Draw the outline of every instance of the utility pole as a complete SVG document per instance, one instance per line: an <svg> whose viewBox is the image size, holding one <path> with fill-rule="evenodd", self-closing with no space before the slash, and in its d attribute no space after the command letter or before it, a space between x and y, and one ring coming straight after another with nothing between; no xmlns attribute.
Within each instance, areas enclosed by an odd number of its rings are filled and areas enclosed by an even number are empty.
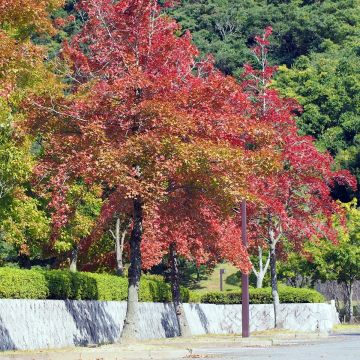
<svg viewBox="0 0 360 360"><path fill-rule="evenodd" d="M249 323L249 275L243 273L242 276L242 338L246 338L250 336ZM247 201L243 200L241 206L241 211L242 233L242 238L243 246L246 248L248 244L247 240L246 223L247 219L246 218L246 202Z"/></svg>

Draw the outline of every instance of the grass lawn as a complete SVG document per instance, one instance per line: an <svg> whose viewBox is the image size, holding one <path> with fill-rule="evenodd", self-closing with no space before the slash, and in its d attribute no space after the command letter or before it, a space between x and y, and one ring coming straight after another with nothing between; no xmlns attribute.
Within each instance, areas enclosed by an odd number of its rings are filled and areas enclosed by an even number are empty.
<svg viewBox="0 0 360 360"><path fill-rule="evenodd" d="M334 326L333 331L335 333L342 333L346 332L355 333L360 333L360 324L339 324Z"/></svg>
<svg viewBox="0 0 360 360"><path fill-rule="evenodd" d="M240 290L240 280L237 274L239 270L236 267L229 263L221 263L216 265L213 272L205 279L200 281L193 289L200 292L211 291L220 291L220 269L224 269L225 273L223 276L223 291L233 291Z"/></svg>

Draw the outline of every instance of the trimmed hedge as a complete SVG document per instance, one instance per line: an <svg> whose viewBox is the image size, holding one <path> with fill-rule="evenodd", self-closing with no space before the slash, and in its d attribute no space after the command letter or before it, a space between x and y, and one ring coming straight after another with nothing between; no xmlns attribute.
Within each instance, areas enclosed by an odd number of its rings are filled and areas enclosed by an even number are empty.
<svg viewBox="0 0 360 360"><path fill-rule="evenodd" d="M35 271L26 271L18 269L12 268L0 268L0 298L25 299L45 299L49 296L49 291L46 280L41 272Z"/></svg>
<svg viewBox="0 0 360 360"><path fill-rule="evenodd" d="M322 294L313 289L297 288L286 286L279 286L279 295L281 303L320 303L326 301ZM210 292L202 294L199 299L199 302L217 304L241 304L242 301L241 296L241 290L236 292ZM250 288L249 292L250 302L252 304L267 304L272 303L271 287L258 289L254 288Z"/></svg>
<svg viewBox="0 0 360 360"><path fill-rule="evenodd" d="M120 277L106 274L88 273L82 272L73 273L66 270L24 270L4 267L0 269L0 298L25 299L65 299L88 300L98 300L109 301L114 300L121 301L127 299L127 292L128 282L127 278ZM139 291L139 300L145 302L167 302L171 301L171 293L170 286L163 281L160 276L144 275L141 280ZM181 288L181 292L182 300L185 302L189 301L189 293L188 289Z"/></svg>
<svg viewBox="0 0 360 360"><path fill-rule="evenodd" d="M73 273L66 270L26 270L3 267L0 271L0 298L19 299L70 299L83 300L122 301L127 299L127 290L128 282L127 278L112 275L82 272ZM163 281L161 276L143 275L141 279L139 291L139 300L145 302L171 302L171 287ZM181 288L181 297L183 302L197 302L219 304L241 304L241 292L210 292L206 293L192 292L185 288ZM281 303L309 303L324 302L324 297L315 290L309 289L280 286L279 291ZM272 302L271 288L254 289L250 288L250 304L264 304Z"/></svg>

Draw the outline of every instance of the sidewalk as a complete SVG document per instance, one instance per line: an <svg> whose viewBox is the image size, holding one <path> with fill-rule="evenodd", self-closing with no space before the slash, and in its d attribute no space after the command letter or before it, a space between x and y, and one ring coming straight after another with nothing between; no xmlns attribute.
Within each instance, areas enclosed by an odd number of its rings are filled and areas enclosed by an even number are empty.
<svg viewBox="0 0 360 360"><path fill-rule="evenodd" d="M250 338L244 339L238 335L216 335L196 336L189 338L174 338L154 340L141 341L129 344L116 344L106 345L99 347L87 347L66 349L20 352L7 352L0 354L0 360L123 360L129 360L152 359L167 360L183 358L206 358L206 350L237 349L235 348L258 347L287 346L304 343L310 343L328 340L328 335L322 334L296 333L292 332L271 330L252 334Z"/></svg>

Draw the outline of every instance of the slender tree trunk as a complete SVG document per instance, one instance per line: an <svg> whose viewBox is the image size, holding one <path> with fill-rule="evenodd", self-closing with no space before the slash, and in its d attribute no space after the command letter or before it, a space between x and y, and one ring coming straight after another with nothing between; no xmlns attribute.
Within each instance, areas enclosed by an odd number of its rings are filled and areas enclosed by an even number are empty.
<svg viewBox="0 0 360 360"><path fill-rule="evenodd" d="M263 250L261 246L259 246L258 249L258 256L259 270L256 270L254 266L253 267L253 271L257 279L256 283L256 287L258 288L262 288L263 286L263 281L266 274L267 273L270 261L270 251L266 261L265 266L263 264Z"/></svg>
<svg viewBox="0 0 360 360"><path fill-rule="evenodd" d="M76 244L72 250L71 249L70 260L70 265L69 270L72 272L77 272L77 268L78 252L78 247Z"/></svg>
<svg viewBox="0 0 360 360"><path fill-rule="evenodd" d="M273 240L270 246L270 262L271 282L272 294L273 298L274 314L275 324L275 328L280 328L281 326L280 322L279 321L280 310L279 309L280 303L278 291L277 277L276 262L276 246Z"/></svg>
<svg viewBox="0 0 360 360"><path fill-rule="evenodd" d="M260 275L260 273L257 277L256 284L256 288L261 288L263 287L263 283L264 277L265 274Z"/></svg>
<svg viewBox="0 0 360 360"><path fill-rule="evenodd" d="M196 264L196 281L198 281L199 283L200 279L200 270L198 266Z"/></svg>
<svg viewBox="0 0 360 360"><path fill-rule="evenodd" d="M354 322L353 307L353 285L351 281L347 284L346 285L347 303L347 308L346 310L349 323L351 324Z"/></svg>
<svg viewBox="0 0 360 360"><path fill-rule="evenodd" d="M180 293L179 273L177 256L175 244L171 243L169 251L170 255L171 269L171 281L172 297L175 310L179 326L180 336L191 336L191 332L186 317L183 305L181 302Z"/></svg>
<svg viewBox="0 0 360 360"><path fill-rule="evenodd" d="M123 261L123 251L125 238L126 234L126 230L124 230L120 237L120 218L118 217L116 221L116 225L114 237L115 237L115 242L116 262L116 273L118 276L122 276L124 272Z"/></svg>
<svg viewBox="0 0 360 360"><path fill-rule="evenodd" d="M352 285L350 285L349 300L349 320L350 324L354 323L353 305L353 289Z"/></svg>
<svg viewBox="0 0 360 360"><path fill-rule="evenodd" d="M134 215L133 222L133 227L130 238L130 266L128 276L128 290L127 309L121 338L129 340L138 338L138 293L141 274L141 265L142 261L141 256L141 250L140 248L143 230L143 207L141 199L135 198L133 201L133 211Z"/></svg>

